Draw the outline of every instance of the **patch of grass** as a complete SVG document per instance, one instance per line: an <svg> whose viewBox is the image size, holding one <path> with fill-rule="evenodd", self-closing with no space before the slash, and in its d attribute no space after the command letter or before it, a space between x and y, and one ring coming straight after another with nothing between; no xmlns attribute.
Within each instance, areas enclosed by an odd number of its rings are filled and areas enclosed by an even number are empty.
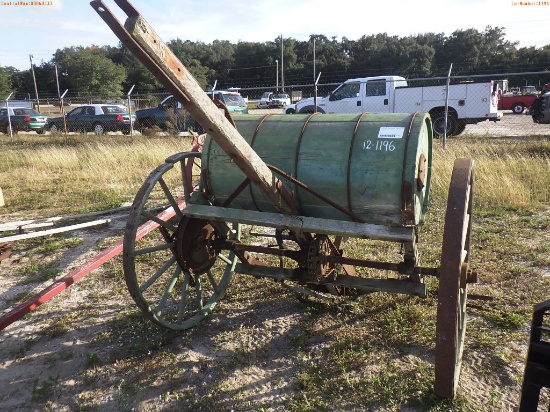
<svg viewBox="0 0 550 412"><path fill-rule="evenodd" d="M57 354L58 359L65 361L73 358L74 356L74 352L68 349L64 349L60 351Z"/></svg>
<svg viewBox="0 0 550 412"><path fill-rule="evenodd" d="M22 267L22 274L27 275L27 277L20 283L24 284L28 284L38 282L42 282L50 280L56 278L61 271L58 269L54 269L47 267L50 265L39 265L32 261L28 264Z"/></svg>
<svg viewBox="0 0 550 412"><path fill-rule="evenodd" d="M548 142L522 141L522 145L466 135L449 143L447 151L435 146L432 199L424 227L420 227L418 249L421 266L438 267L440 263L444 213L453 161L457 157L471 157L475 159L476 179L471 264L479 272L480 283L470 286L470 292L493 300L468 300L467 350L481 351L486 357L467 365L489 389L485 404L464 394L453 401L438 399L433 392L434 371L433 367L438 278L427 278L427 299L382 293L367 294L352 304L307 301L299 309L300 320L288 338L291 349L284 355L293 366L283 375L277 375L270 393L282 393L277 405L291 411L371 410L478 411L487 407L500 410L505 386L520 381L518 371L510 371L502 378L502 371L521 362L520 355L502 342L525 343L523 332L533 305L547 298L550 280L540 274L550 266L549 206ZM242 328L219 332L215 320L183 333L166 331L144 319L128 296L123 277L121 260L116 258L80 284L88 290L89 299L76 314L49 318L42 333L49 338L62 335L81 322L84 315L105 323L90 344L91 349L80 373L86 390L74 399L74 410L100 409L97 399L104 396L115 400L118 411L138 408L141 400L160 390L167 410L269 410L271 404L255 400L255 387L265 384L260 377L238 389L224 389L224 382L236 372L262 368L273 356L268 346L255 341L259 328L246 322L246 308L281 299L294 299L294 295L275 282L244 277L236 278L216 310L219 315L229 310ZM0 176L17 176L2 189L10 204L0 212L5 216L30 209L44 216L96 210L131 200L147 174L172 153L185 150L185 139L168 137L138 138L131 144L126 138L93 139L76 136L66 140L53 135L53 139L1 145L7 155L0 158ZM79 243L61 236L18 243L29 250L32 260L24 270L34 279L53 277L56 271L42 262ZM400 244L352 239L343 246L349 257L396 262L402 259ZM52 378L35 383L36 399L49 400L59 382ZM103 321L101 305L107 294L118 299L113 320ZM219 359L209 354L191 359L186 350L216 347ZM395 278L396 274L358 268L359 275ZM30 346L22 345L10 355L21 360ZM115 239L105 239L96 245L99 250L109 246ZM198 374L205 379L197 385L193 377ZM244 240L253 241L253 236L245 230ZM33 176L26 171L32 163ZM144 264L159 265L156 260ZM30 182L36 176L39 183Z"/></svg>
<svg viewBox="0 0 550 412"><path fill-rule="evenodd" d="M60 237L51 236L47 237L39 238L35 247L39 250L44 253L52 253L57 252L66 248L73 248L82 243L83 242L83 238L79 236L76 236L68 238Z"/></svg>
<svg viewBox="0 0 550 412"><path fill-rule="evenodd" d="M50 376L45 381L40 381L37 377L33 383L32 396L31 398L33 402L38 403L45 403L53 399L55 395L56 388L59 382L59 377L57 376L54 377Z"/></svg>
<svg viewBox="0 0 550 412"><path fill-rule="evenodd" d="M511 312L507 313L499 312L491 312L486 315L498 328L512 331L520 329L525 323L525 316L521 314Z"/></svg>
<svg viewBox="0 0 550 412"><path fill-rule="evenodd" d="M41 282L50 280L56 278L61 271L62 270L56 269L46 269L42 270L37 279L37 281Z"/></svg>
<svg viewBox="0 0 550 412"><path fill-rule="evenodd" d="M8 355L14 360L17 361L25 358L26 353L30 349L34 342L32 339L24 339L17 347L7 350Z"/></svg>
<svg viewBox="0 0 550 412"><path fill-rule="evenodd" d="M80 393L75 396L74 401L73 410L84 411L82 412L91 411L95 411L100 409L99 406L98 400L94 392L86 392L84 393Z"/></svg>
<svg viewBox="0 0 550 412"><path fill-rule="evenodd" d="M40 330L40 334L52 338L57 337L63 335L71 330L79 321L79 312L73 312L60 316L54 317L49 319L47 326Z"/></svg>
<svg viewBox="0 0 550 412"><path fill-rule="evenodd" d="M149 139L143 136L135 136L131 142L127 137L95 136L91 141L87 135L75 135L68 138L54 136L48 139L41 140L29 135L15 136L15 142L1 142L2 156L0 163L0 180L7 183L2 186L6 206L2 209L3 214L23 211L27 212L31 204L34 212L46 217L61 214L67 215L117 207L123 202L131 199L149 172L163 162L165 158L177 152L189 150L191 146L191 139L177 137L173 138ZM132 165L140 165L140 167L128 167Z"/></svg>
<svg viewBox="0 0 550 412"><path fill-rule="evenodd" d="M34 254L30 252L27 256L29 260L26 264L21 267L21 274L28 276L29 275L35 275L40 269L40 267Z"/></svg>
<svg viewBox="0 0 550 412"><path fill-rule="evenodd" d="M34 295L34 293L27 291L23 292L21 292L14 296L15 297L11 300L16 303L20 303L24 302L30 298Z"/></svg>
<svg viewBox="0 0 550 412"><path fill-rule="evenodd" d="M428 326L431 320L427 317L433 313L428 313L424 308L410 301L408 302L400 302L394 307L388 308L387 312L382 314L384 321L384 333L388 338L388 342L396 346L407 345L413 342L423 344L427 344L432 338L433 329Z"/></svg>
<svg viewBox="0 0 550 412"><path fill-rule="evenodd" d="M99 354L95 353L91 353L87 354L86 359L83 365L84 369L92 369L100 365L101 364L101 360Z"/></svg>
<svg viewBox="0 0 550 412"><path fill-rule="evenodd" d="M115 400L117 403L120 411L130 411L133 409L132 406L134 402L139 401L139 396L140 389L135 385L126 381L125 379L122 379L119 384L117 388L117 392L115 394Z"/></svg>

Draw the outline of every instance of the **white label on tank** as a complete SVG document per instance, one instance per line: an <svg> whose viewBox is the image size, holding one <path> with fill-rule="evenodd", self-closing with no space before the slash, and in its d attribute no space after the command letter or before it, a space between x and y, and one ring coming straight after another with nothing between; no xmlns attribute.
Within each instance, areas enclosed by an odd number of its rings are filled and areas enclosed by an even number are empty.
<svg viewBox="0 0 550 412"><path fill-rule="evenodd" d="M403 127L380 127L378 135L378 138L393 139L401 139L403 136L405 128Z"/></svg>

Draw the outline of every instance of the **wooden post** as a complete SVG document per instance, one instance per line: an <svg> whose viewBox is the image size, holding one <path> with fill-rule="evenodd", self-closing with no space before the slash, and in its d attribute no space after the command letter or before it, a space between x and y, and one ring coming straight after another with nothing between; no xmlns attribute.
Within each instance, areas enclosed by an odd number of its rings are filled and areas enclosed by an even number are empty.
<svg viewBox="0 0 550 412"><path fill-rule="evenodd" d="M0 207L4 206L5 204L3 194L1 187L0 188Z"/></svg>

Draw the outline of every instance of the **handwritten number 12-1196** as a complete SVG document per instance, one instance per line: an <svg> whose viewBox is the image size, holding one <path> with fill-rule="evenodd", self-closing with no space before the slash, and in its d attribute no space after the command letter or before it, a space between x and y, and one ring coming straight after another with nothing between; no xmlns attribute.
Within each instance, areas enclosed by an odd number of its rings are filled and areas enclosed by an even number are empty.
<svg viewBox="0 0 550 412"><path fill-rule="evenodd" d="M363 144L363 149L366 150L388 151L394 151L396 148L393 142L394 141L386 140L378 140L374 142L370 140L366 140Z"/></svg>

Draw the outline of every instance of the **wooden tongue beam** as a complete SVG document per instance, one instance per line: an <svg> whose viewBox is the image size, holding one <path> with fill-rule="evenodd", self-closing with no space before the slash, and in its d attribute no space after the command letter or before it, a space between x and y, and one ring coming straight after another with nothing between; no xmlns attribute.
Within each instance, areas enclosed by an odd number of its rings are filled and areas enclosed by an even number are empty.
<svg viewBox="0 0 550 412"><path fill-rule="evenodd" d="M123 27L101 0L93 0L90 4L102 18L120 40L152 73L164 86L189 112L251 181L256 184L261 192L277 209L281 214L294 215L299 214L295 203L291 195L282 183L271 171L263 161L225 117L203 90L197 81L156 33L149 24L127 0L115 0L116 4L125 12L128 17Z"/></svg>

